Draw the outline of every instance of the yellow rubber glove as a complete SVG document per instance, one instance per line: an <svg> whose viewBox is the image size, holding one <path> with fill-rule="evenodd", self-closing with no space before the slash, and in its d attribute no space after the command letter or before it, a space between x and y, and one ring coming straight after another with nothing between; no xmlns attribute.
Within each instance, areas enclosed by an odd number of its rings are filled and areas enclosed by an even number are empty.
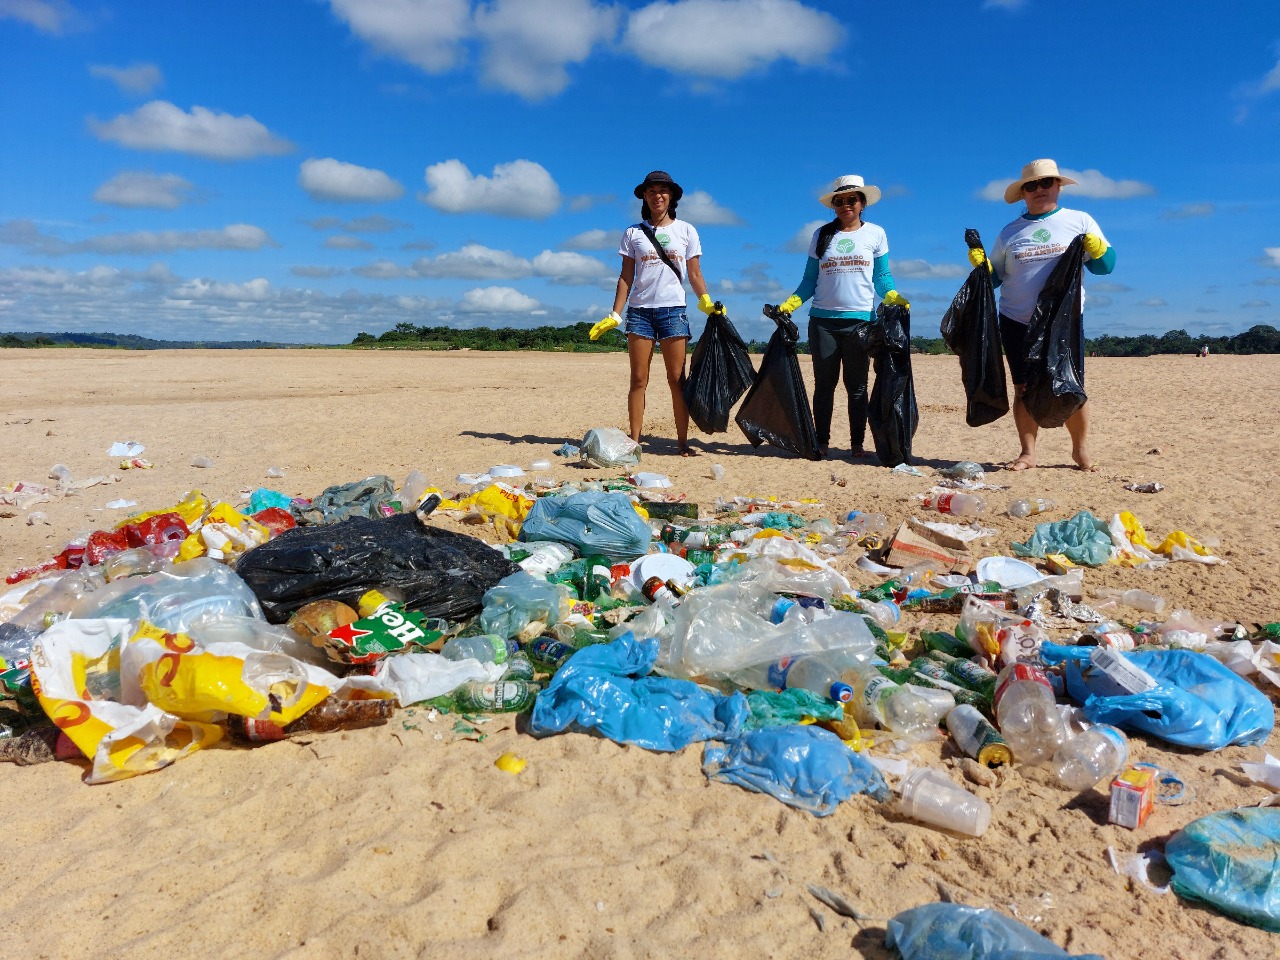
<svg viewBox="0 0 1280 960"><path fill-rule="evenodd" d="M697 302L697 306L704 314L709 315L714 312L714 303L709 294L704 293Z"/></svg>
<svg viewBox="0 0 1280 960"><path fill-rule="evenodd" d="M793 294L788 298L777 306L777 310L788 315L788 316L801 306L803 302L801 298L797 295Z"/></svg>
<svg viewBox="0 0 1280 960"><path fill-rule="evenodd" d="M988 261L984 251L981 247L975 247L968 250L968 257L970 264L974 267L980 266L983 263Z"/></svg>
<svg viewBox="0 0 1280 960"><path fill-rule="evenodd" d="M595 341L599 339L605 333L617 327L621 324L621 318L616 312L611 311L608 315L593 326L589 333L590 340Z"/></svg>
<svg viewBox="0 0 1280 960"><path fill-rule="evenodd" d="M883 301L886 305L893 306L900 306L906 309L910 310L910 303L895 290L891 290L884 296Z"/></svg>
<svg viewBox="0 0 1280 960"><path fill-rule="evenodd" d="M1083 245L1084 251L1090 259L1098 259L1105 255L1108 245L1102 238L1094 234L1086 234L1084 238Z"/></svg>

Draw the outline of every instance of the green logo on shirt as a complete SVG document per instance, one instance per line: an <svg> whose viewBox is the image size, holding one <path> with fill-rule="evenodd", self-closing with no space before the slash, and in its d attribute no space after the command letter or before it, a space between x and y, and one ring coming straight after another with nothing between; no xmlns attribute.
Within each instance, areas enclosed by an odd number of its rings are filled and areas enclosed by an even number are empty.
<svg viewBox="0 0 1280 960"><path fill-rule="evenodd" d="M669 246L671 242L670 236L664 233L659 233L655 235L662 247L665 248Z"/></svg>
<svg viewBox="0 0 1280 960"><path fill-rule="evenodd" d="M1051 234L1047 229L1041 228L1030 235L1032 239L1040 243L1047 243L1051 238Z"/></svg>
<svg viewBox="0 0 1280 960"><path fill-rule="evenodd" d="M848 238L844 238L836 241L836 247L839 252L847 254L853 250L855 246L855 241Z"/></svg>

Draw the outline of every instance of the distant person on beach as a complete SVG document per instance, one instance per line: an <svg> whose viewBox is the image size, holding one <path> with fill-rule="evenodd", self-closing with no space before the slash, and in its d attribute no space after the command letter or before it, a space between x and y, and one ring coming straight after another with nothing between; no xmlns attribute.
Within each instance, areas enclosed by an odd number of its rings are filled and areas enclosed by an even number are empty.
<svg viewBox="0 0 1280 960"><path fill-rule="evenodd" d="M810 242L804 277L795 292L777 308L788 316L812 297L808 333L814 378L813 410L819 453L824 459L828 454L835 393L843 367L850 426L851 457L857 459L869 457L864 445L868 410L867 387L869 357L858 331L872 320L875 296L879 295L887 305L910 306L898 293L889 267L887 235L882 227L861 219L866 208L880 200L881 190L854 174L836 178L830 190L818 199L823 205L834 210L835 218L815 231Z"/></svg>
<svg viewBox="0 0 1280 960"><path fill-rule="evenodd" d="M1095 220L1089 214L1057 206L1061 187L1078 183L1060 174L1054 159L1037 159L1023 167L1021 177L1008 185L1003 196L1009 205L1024 199L1027 211L1003 229L996 240L988 266L992 270L994 285L1000 289L999 319L1001 340L1014 385L1013 413L1021 447L1019 456L1005 465L1005 469L1017 471L1035 468L1038 426L1022 400L1027 382L1025 338L1039 295L1052 270L1075 237L1084 233L1085 266L1090 273L1107 276L1114 269L1115 254ZM1065 424L1071 438L1073 459L1080 470L1096 470L1088 449L1089 405L1087 401ZM969 250L969 261L976 267L986 260L981 247ZM1084 344L1080 343L1075 346L1083 372Z"/></svg>
<svg viewBox="0 0 1280 960"><path fill-rule="evenodd" d="M1208 344L1203 344L1199 352L1199 358L1207 358L1210 352Z"/></svg>
<svg viewBox="0 0 1280 960"><path fill-rule="evenodd" d="M697 307L708 316L714 309L700 266L701 247L697 230L688 223L677 219L676 212L683 190L665 171L651 171L632 192L641 202L641 221L624 231L619 250L622 261L612 312L592 328L591 340L622 323L621 312L626 305L626 328L630 366L630 382L628 396L629 436L637 442L641 441L647 388L655 342L659 343L671 394L679 453L686 457L697 454L688 442L689 415L682 392L687 346L692 332L686 314L685 276L698 298Z"/></svg>

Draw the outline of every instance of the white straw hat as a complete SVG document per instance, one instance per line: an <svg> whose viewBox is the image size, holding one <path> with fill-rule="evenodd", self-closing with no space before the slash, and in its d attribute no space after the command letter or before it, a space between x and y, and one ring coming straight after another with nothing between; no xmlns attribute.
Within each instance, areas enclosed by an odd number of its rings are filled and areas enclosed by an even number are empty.
<svg viewBox="0 0 1280 960"><path fill-rule="evenodd" d="M819 199L822 204L830 208L834 197L841 194L853 192L860 192L866 197L866 206L874 205L880 198L882 193L878 187L871 185L866 185L862 177L857 175L847 175L839 177L835 180L829 192L822 195Z"/></svg>
<svg viewBox="0 0 1280 960"><path fill-rule="evenodd" d="M1021 179L1010 184L1005 190L1004 197L1007 203L1012 204L1017 203L1022 197L1022 188L1025 183L1049 177L1057 178L1062 185L1074 185L1078 182L1060 174L1056 162L1052 159L1045 158L1034 160L1023 167Z"/></svg>

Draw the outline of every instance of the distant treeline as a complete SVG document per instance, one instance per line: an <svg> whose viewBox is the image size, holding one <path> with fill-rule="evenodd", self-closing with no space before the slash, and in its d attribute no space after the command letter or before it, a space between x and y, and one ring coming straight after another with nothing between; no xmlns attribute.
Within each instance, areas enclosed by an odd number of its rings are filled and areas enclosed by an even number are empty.
<svg viewBox="0 0 1280 960"><path fill-rule="evenodd" d="M261 341L192 341L158 340L136 335L105 333L39 333L11 332L0 334L0 347L32 348L37 347L90 347L106 349L148 350L165 349L261 349L295 347L301 345Z"/></svg>

